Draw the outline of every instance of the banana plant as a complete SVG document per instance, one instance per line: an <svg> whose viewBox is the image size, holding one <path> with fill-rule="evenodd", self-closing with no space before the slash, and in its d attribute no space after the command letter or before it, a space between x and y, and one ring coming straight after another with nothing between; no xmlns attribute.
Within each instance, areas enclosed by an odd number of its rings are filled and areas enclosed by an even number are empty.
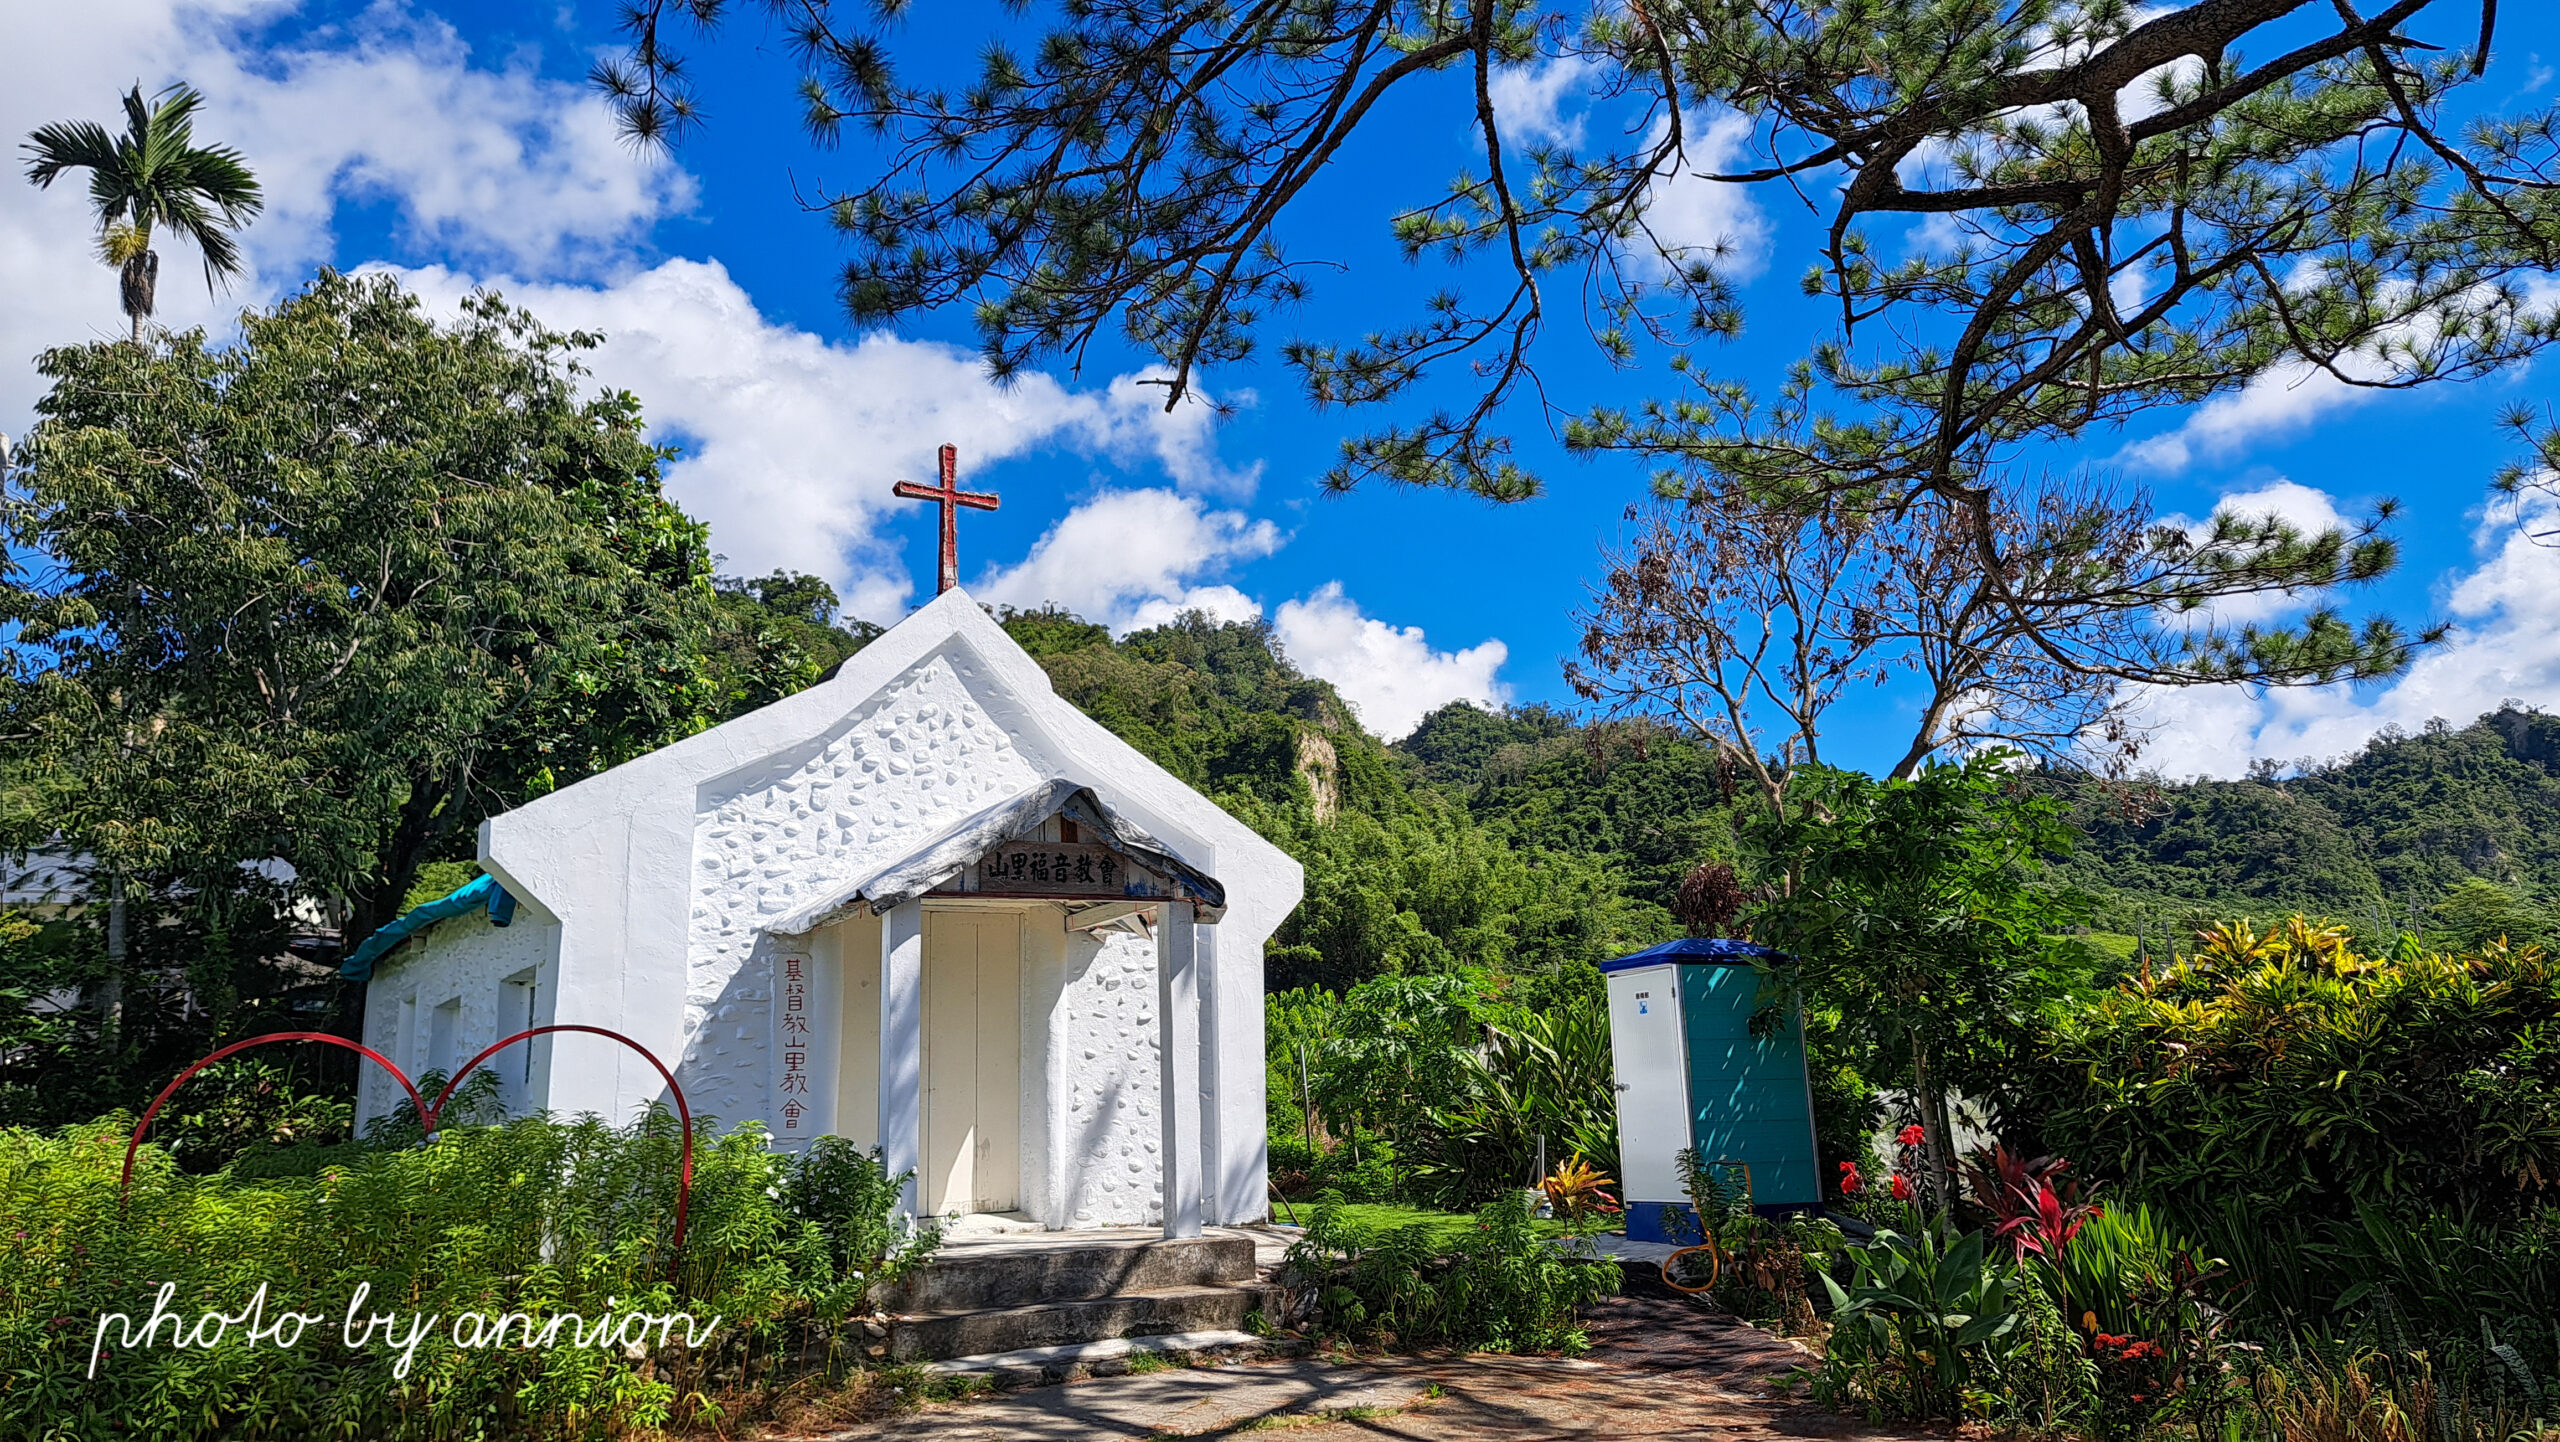
<svg viewBox="0 0 2560 1442"><path fill-rule="evenodd" d="M1953 1417L1968 1390L1976 1361L1996 1351L2018 1331L2022 1314L2016 1303L2021 1280L2015 1265L1988 1254L1983 1234L1971 1231L1956 1238L1946 1226L1923 1223L1912 1234L1880 1229L1865 1248L1852 1250L1855 1277L1848 1288L1824 1274L1834 1308L1833 1359L1871 1371L1869 1387L1905 1387L1920 1411Z"/></svg>

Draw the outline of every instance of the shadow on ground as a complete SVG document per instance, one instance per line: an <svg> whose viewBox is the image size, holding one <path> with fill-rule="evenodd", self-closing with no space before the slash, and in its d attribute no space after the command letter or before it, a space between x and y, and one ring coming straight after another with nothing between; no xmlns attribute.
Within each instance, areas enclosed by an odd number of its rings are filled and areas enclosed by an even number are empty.
<svg viewBox="0 0 2560 1442"><path fill-rule="evenodd" d="M805 1435L831 1442L886 1438L931 1442L1048 1442L1232 1437L1283 1424L1288 1442L1540 1442L1544 1439L1702 1437L1758 1442L1816 1438L1916 1442L1933 1433L1879 1430L1774 1391L1768 1385L1812 1360L1796 1346L1635 1276L1629 1294L1596 1308L1587 1321L1594 1349L1583 1359L1435 1355L1344 1360L1305 1358L1125 1375L1003 1394L845 1431Z"/></svg>

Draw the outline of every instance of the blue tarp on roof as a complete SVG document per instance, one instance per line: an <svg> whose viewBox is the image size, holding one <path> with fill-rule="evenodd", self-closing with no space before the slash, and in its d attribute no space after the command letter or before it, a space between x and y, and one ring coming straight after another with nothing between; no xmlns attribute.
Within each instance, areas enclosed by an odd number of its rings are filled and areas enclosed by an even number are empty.
<svg viewBox="0 0 2560 1442"><path fill-rule="evenodd" d="M1761 944L1736 939L1687 937L1659 944L1631 955L1600 963L1598 969L1604 973L1662 964L1746 965L1759 960L1785 960L1786 954Z"/></svg>
<svg viewBox="0 0 2560 1442"><path fill-rule="evenodd" d="M484 873L447 895L416 907L368 936L343 962L340 974L349 980L369 981L375 963L416 931L484 905L490 922L500 927L512 923L517 901L492 876Z"/></svg>

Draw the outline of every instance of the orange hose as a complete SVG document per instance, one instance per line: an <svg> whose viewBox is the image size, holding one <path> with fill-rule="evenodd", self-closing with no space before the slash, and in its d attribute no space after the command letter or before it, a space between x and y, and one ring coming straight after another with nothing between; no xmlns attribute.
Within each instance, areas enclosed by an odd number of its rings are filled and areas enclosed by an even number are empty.
<svg viewBox="0 0 2560 1442"><path fill-rule="evenodd" d="M1720 1275L1721 1265L1720 1250L1711 1239L1703 1243L1679 1249L1661 1261L1660 1270L1665 1284L1680 1292L1693 1295L1704 1293L1711 1289ZM1696 1286L1685 1285L1673 1278L1673 1266L1681 1257L1700 1252L1706 1253L1708 1258L1708 1272L1706 1282Z"/></svg>

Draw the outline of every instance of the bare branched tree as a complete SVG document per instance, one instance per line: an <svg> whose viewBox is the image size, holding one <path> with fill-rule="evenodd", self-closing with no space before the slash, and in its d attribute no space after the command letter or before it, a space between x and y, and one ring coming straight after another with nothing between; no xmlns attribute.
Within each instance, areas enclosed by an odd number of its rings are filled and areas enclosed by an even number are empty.
<svg viewBox="0 0 2560 1442"><path fill-rule="evenodd" d="M2119 675L2235 668L2264 641L2256 627L2181 626L2175 613L2201 613L2200 591L2224 598L2353 584L2388 569L2391 543L2377 534L2388 509L2353 528L2307 536L2279 517L2220 513L2199 527L2136 524L2148 507L2093 503L2088 484L2049 483L2003 521L2004 574L1986 576L1959 509L1931 497L1897 514L1856 507L1835 493L1760 503L1746 486L1703 487L1628 517L1641 523L1631 544L1608 557L1568 679L1582 697L1614 711L1670 716L1731 761L1774 817L1786 816L1792 776L1820 763L1824 713L1857 688L1908 685L1916 706L1890 775L1906 778L1947 752L1992 742L2072 758L2096 748L2121 767L2138 754L2143 732L2120 699ZM2329 646L2389 666L2407 643L2379 629ZM2318 611L2297 629L2316 637L2347 625L2334 611ZM2022 598L2044 619L2032 634L2009 599Z"/></svg>

